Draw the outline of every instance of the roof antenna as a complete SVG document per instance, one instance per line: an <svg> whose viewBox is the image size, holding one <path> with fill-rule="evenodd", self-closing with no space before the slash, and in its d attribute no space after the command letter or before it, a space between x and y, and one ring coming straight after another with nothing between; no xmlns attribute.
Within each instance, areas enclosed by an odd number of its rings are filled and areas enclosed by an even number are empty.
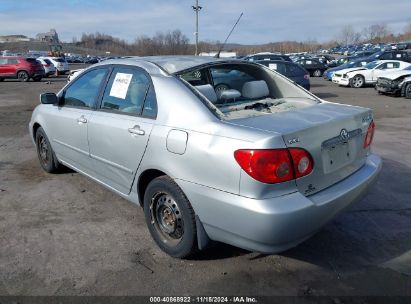
<svg viewBox="0 0 411 304"><path fill-rule="evenodd" d="M241 13L239 17L231 30L228 35L224 42L221 46L218 52L215 56L215 58L220 58L220 54L224 47L228 39L232 33L235 27L236 27L240 20L243 15L243 13Z"/></svg>

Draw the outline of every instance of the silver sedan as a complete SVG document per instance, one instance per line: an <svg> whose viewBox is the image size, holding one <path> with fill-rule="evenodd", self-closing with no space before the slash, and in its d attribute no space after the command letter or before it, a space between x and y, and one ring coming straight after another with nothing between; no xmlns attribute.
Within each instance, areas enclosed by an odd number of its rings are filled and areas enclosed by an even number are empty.
<svg viewBox="0 0 411 304"><path fill-rule="evenodd" d="M63 88L58 94L46 93L41 95L41 103L33 112L29 128L42 168L48 172L55 172L65 165L85 175L143 208L148 229L159 247L172 256L184 258L216 241L263 253L273 253L283 251L298 244L311 236L343 209L363 196L377 177L382 165L381 159L370 151L375 127L371 110L364 108L327 102L318 98L281 75L259 64L244 61L188 56L169 56L110 60L91 66Z"/></svg>

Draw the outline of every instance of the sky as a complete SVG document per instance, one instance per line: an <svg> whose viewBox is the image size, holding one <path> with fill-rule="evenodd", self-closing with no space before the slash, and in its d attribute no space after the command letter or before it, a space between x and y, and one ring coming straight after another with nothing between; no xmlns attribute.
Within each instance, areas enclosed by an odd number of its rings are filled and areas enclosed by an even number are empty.
<svg viewBox="0 0 411 304"><path fill-rule="evenodd" d="M406 25L411 22L411 0L261 0L199 0L199 5L203 7L199 14L199 40L208 41L224 40L242 11L243 16L229 41L230 43L255 44L287 40L304 41L313 40L324 42L336 38L344 25L352 25L357 32L372 24L385 23L393 33L402 32ZM159 32L165 32L179 28L193 43L195 39L195 14L192 8L196 0L59 0L55 1L45 0L0 0L0 35L22 34L33 38L39 32L45 32L52 28L56 29L62 41L71 41L73 37L80 38L82 33L90 33L101 32L131 42L141 35L152 36Z"/></svg>

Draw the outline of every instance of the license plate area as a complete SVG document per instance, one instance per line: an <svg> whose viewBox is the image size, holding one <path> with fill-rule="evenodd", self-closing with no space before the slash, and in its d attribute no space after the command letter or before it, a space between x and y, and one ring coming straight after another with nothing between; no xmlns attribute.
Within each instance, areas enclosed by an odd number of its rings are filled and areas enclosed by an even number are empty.
<svg viewBox="0 0 411 304"><path fill-rule="evenodd" d="M350 164L354 162L358 158L362 148L361 141L361 132L357 131L358 132L349 132L351 133L349 138L345 140L338 140L334 139L324 142L322 146L322 156L323 170L325 174L333 172Z"/></svg>

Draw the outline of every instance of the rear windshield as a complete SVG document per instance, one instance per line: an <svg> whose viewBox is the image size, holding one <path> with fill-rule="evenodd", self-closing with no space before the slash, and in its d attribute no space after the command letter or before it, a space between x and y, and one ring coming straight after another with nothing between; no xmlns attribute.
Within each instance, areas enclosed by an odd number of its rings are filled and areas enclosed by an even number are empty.
<svg viewBox="0 0 411 304"><path fill-rule="evenodd" d="M43 59L45 63L46 62L48 64L52 64L52 62L48 59Z"/></svg>
<svg viewBox="0 0 411 304"><path fill-rule="evenodd" d="M233 63L229 64L217 64L181 72L177 75L185 82L198 92L217 108L224 117L230 119L274 113L296 109L314 105L320 102L316 97L300 88L283 76L261 65L244 63Z"/></svg>

